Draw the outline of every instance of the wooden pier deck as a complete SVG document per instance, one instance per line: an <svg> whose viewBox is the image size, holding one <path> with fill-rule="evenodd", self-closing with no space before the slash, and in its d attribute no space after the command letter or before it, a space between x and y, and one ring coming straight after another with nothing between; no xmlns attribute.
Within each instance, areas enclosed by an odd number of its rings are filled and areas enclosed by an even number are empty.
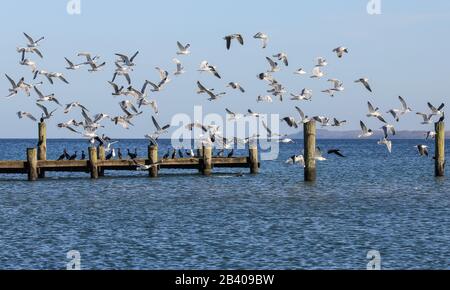
<svg viewBox="0 0 450 290"><path fill-rule="evenodd" d="M45 123L39 123L39 135L37 148L28 148L26 152L27 160L12 160L0 161L0 174L28 174L28 180L32 181L45 177L45 172L82 172L89 173L91 178L96 179L104 175L106 171L117 170L144 171L148 171L150 177L157 177L160 169L196 169L204 175L211 175L213 168L249 168L250 172L254 174L258 172L260 165L258 158L258 151L256 146L252 146L248 149L249 155L240 157L212 157L212 148L207 146L198 151L197 157L185 158L163 159L158 156L158 147L153 145L148 146L148 158L124 159L105 159L105 150L103 146L95 147L89 147L89 160L46 160L47 140L45 127Z"/></svg>

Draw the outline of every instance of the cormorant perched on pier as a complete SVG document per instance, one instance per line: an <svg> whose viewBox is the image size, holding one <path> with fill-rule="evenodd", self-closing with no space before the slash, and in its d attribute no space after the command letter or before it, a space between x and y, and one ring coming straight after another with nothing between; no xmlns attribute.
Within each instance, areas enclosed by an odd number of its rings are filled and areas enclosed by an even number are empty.
<svg viewBox="0 0 450 290"><path fill-rule="evenodd" d="M127 147L127 153L130 158L131 159L135 159L137 156L136 150L135 149L135 153L130 152L130 151Z"/></svg>
<svg viewBox="0 0 450 290"><path fill-rule="evenodd" d="M109 154L108 153L105 157L106 160L110 160L111 158L115 157L115 150L116 149L112 148Z"/></svg>
<svg viewBox="0 0 450 290"><path fill-rule="evenodd" d="M86 158L86 156L84 150L82 150L81 156L80 160L85 160Z"/></svg>
<svg viewBox="0 0 450 290"><path fill-rule="evenodd" d="M118 159L121 160L122 158L122 153L120 148L118 148L117 155L118 155Z"/></svg>
<svg viewBox="0 0 450 290"><path fill-rule="evenodd" d="M178 154L180 158L183 158L183 153L181 149L178 149Z"/></svg>
<svg viewBox="0 0 450 290"><path fill-rule="evenodd" d="M161 158L164 159L168 159L168 158L170 154L170 148L168 148L166 154L163 154L165 155Z"/></svg>
<svg viewBox="0 0 450 290"><path fill-rule="evenodd" d="M57 160L58 161L65 159L69 159L70 157L71 156L67 153L67 149L64 149L63 154L61 154Z"/></svg>
<svg viewBox="0 0 450 290"><path fill-rule="evenodd" d="M227 156L228 158L233 157L234 151L234 149L232 149L228 154Z"/></svg>
<svg viewBox="0 0 450 290"><path fill-rule="evenodd" d="M195 155L192 149L186 149L186 152L185 152L187 156L191 157L195 157Z"/></svg>
<svg viewBox="0 0 450 290"><path fill-rule="evenodd" d="M77 156L77 151L75 151L74 154L69 157L69 160L75 160Z"/></svg>
<svg viewBox="0 0 450 290"><path fill-rule="evenodd" d="M173 151L171 157L173 159L177 158L176 157L176 153L177 153L176 149L173 149Z"/></svg>
<svg viewBox="0 0 450 290"><path fill-rule="evenodd" d="M224 149L220 149L217 154L216 157L223 157L224 151Z"/></svg>

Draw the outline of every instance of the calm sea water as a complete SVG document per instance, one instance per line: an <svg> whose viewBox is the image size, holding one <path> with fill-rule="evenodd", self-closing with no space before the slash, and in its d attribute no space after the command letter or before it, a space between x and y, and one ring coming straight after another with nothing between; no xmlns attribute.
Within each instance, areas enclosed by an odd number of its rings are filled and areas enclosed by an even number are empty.
<svg viewBox="0 0 450 290"><path fill-rule="evenodd" d="M281 144L281 152L278 160L263 162L260 174L253 176L248 174L238 177L231 173L241 171L247 173L247 169L216 169L212 177L201 177L196 171L162 170L160 178L148 179L145 172L108 172L106 177L93 181L84 173L47 173L48 178L34 183L27 182L25 175L0 175L0 268L15 269L66 269L68 250L78 250L81 254L81 268L86 269L297 269L303 268L346 269L365 269L368 262L366 255L369 250L378 250L381 255L381 267L387 269L450 269L450 171L446 171L447 177L438 179L433 176L434 165L432 158L420 158L413 147L424 140L396 140L392 155L372 140L318 140L318 145L325 149L339 147L348 158L330 156L327 161L318 163L318 181L314 184L303 183L303 169L298 166L288 166L283 162L302 147L302 140L292 144ZM35 145L35 140L0 140L0 159L24 159L26 148ZM86 149L87 143L75 140L48 140L48 158L53 159L60 155L62 148L67 147L70 151ZM121 140L120 148L137 148L144 157L147 144L145 140ZM434 143L430 142L432 156Z"/></svg>

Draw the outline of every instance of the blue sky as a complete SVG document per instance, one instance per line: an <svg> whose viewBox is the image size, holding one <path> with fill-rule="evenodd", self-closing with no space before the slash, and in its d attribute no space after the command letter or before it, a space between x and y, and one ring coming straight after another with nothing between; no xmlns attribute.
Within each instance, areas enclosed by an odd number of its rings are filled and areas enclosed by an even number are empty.
<svg viewBox="0 0 450 290"><path fill-rule="evenodd" d="M130 54L138 50L137 66L132 75L133 84L140 88L145 79L157 81L156 65L173 72L177 40L191 43L192 56L179 57L188 72L178 77L171 76L172 81L161 93L150 93L150 98L159 102L161 123L167 123L175 113L193 114L193 105L203 105L203 113L218 113L225 115L224 107L243 113L249 108L259 112L296 116L294 106L299 106L309 115L319 114L348 120L349 124L342 129L359 129L359 120L365 120L369 127L379 128L379 122L365 118L368 100L385 111L400 106L396 96L403 95L413 110L427 111L426 102L438 103L448 101L448 84L450 80L450 62L448 56L450 49L450 1L382 1L382 15L368 15L366 10L367 0L335 1L134 1L93 1L81 0L81 15L69 15L66 11L67 1L3 1L0 16L2 28L0 51L1 72L8 74L17 80L23 75L30 83L32 75L28 67L18 65L20 56L14 49L25 44L22 32L26 32L35 37L46 36L40 45L45 59L30 55L41 69L64 72L71 85L56 82L53 86L46 83L41 88L44 93L55 93L64 104L78 99L94 113L105 112L115 115L121 113L117 103L124 98L112 98L107 80L111 80L115 52ZM290 65L274 75L291 92L297 93L304 87L314 90L313 102L297 102L286 99L283 103L257 104L256 97L266 92L267 86L256 78L256 74L268 68L265 57L281 51L288 53ZM20 110L41 114L32 99L21 94L12 99L1 99L0 118L3 125L1 137L36 137L36 126L28 120L19 120L14 114ZM317 56L325 56L330 64L325 69L327 76L342 80L347 89L333 99L319 92L329 86L324 79L320 81L292 75L295 69L302 67L310 72ZM66 72L64 57L75 60L78 51L90 51L101 56L108 66L101 72L91 74L84 69ZM144 108L145 113L135 120L135 127L129 130L114 126L107 120L104 132L113 137L142 137L153 130L150 117L151 108ZM48 137L76 137L70 132L56 128L56 123L79 117L78 111L65 116L60 109L48 124ZM195 94L197 79L219 91L226 90L228 94L216 102L208 102L205 96ZM420 124L418 116L409 113L397 126L397 130L431 129ZM196 71L201 60L207 60L217 67L224 79L220 80ZM231 33L241 33L246 40L242 47L233 42L231 50L227 51L222 37ZM370 94L352 81L362 76L369 76L374 93ZM270 37L269 46L263 50L259 42L251 37L258 31L266 32ZM227 81L239 81L248 91L244 94L225 89ZM331 50L340 45L347 46L351 52L342 59L337 59ZM0 95L8 95L9 82L2 75L0 82ZM282 132L294 133L283 124Z"/></svg>

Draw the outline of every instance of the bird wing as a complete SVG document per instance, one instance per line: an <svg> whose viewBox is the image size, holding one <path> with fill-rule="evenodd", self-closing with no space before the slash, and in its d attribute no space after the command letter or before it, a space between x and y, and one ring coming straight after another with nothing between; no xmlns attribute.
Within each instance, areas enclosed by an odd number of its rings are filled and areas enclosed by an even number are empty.
<svg viewBox="0 0 450 290"><path fill-rule="evenodd" d="M368 130L365 124L361 121L360 120L360 125L363 132L367 132Z"/></svg>
<svg viewBox="0 0 450 290"><path fill-rule="evenodd" d="M8 79L14 89L16 86L17 86L15 82L14 83L14 79L13 81L6 73L5 75L7 79Z"/></svg>
<svg viewBox="0 0 450 290"><path fill-rule="evenodd" d="M226 109L225 109L228 114L235 116L236 114L228 109L227 107Z"/></svg>
<svg viewBox="0 0 450 290"><path fill-rule="evenodd" d="M400 96L398 97L402 105L402 108L405 110L409 109L408 108L408 107L404 99Z"/></svg>
<svg viewBox="0 0 450 290"><path fill-rule="evenodd" d="M71 67L75 66L74 65L70 60L65 57L64 57L66 61L69 65Z"/></svg>
<svg viewBox="0 0 450 290"><path fill-rule="evenodd" d="M377 117L381 122L386 123L387 123L382 116L377 116Z"/></svg>
<svg viewBox="0 0 450 290"><path fill-rule="evenodd" d="M231 43L231 36L227 36L225 37L226 43L226 48L229 49L230 49Z"/></svg>
<svg viewBox="0 0 450 290"><path fill-rule="evenodd" d="M368 104L368 108L370 113L376 112L375 111L375 110L373 106L370 102L366 103Z"/></svg>
<svg viewBox="0 0 450 290"><path fill-rule="evenodd" d="M49 115L48 111L46 107L38 103L36 103L37 106L42 109L45 115L48 116Z"/></svg>
<svg viewBox="0 0 450 290"><path fill-rule="evenodd" d="M158 123L154 117L153 115L152 117L152 121L157 130L160 131L161 129L161 128Z"/></svg>
<svg viewBox="0 0 450 290"><path fill-rule="evenodd" d="M270 66L273 68L277 67L277 63L272 60L271 58L267 57L266 56L267 61L268 61Z"/></svg>
<svg viewBox="0 0 450 290"><path fill-rule="evenodd" d="M134 55L130 58L130 62L133 62L134 58L139 54L139 51L136 51Z"/></svg>
<svg viewBox="0 0 450 290"><path fill-rule="evenodd" d="M187 49L178 41L177 40L177 45L179 49L180 50L182 50L180 51Z"/></svg>
<svg viewBox="0 0 450 290"><path fill-rule="evenodd" d="M30 37L27 33L23 32L24 36L26 37L30 44L33 44L34 42L35 41L31 38L33 37Z"/></svg>
<svg viewBox="0 0 450 290"><path fill-rule="evenodd" d="M296 109L300 115L302 119L302 121L305 117L304 113L303 112L299 107L295 106Z"/></svg>
<svg viewBox="0 0 450 290"><path fill-rule="evenodd" d="M237 34L236 37L240 44L243 45L244 45L244 40L241 34Z"/></svg>
<svg viewBox="0 0 450 290"><path fill-rule="evenodd" d="M362 82L366 89L370 91L371 92L372 92L371 88L368 82L369 81L364 80L360 81Z"/></svg>
<svg viewBox="0 0 450 290"><path fill-rule="evenodd" d="M271 130L270 130L264 121L263 119L262 124L265 129L266 129L270 136L272 134Z"/></svg>

